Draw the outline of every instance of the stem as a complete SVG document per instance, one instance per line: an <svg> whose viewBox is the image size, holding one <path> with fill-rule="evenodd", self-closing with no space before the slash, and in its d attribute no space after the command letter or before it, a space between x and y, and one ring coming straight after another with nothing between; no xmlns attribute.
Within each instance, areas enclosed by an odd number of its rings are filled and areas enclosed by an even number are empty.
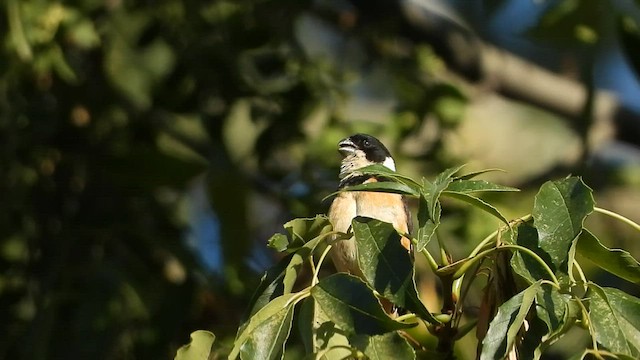
<svg viewBox="0 0 640 360"><path fill-rule="evenodd" d="M536 253L529 249L519 245L511 244L505 244L498 247L483 251L471 259L466 263L459 268L454 274L454 278L458 278L462 276L473 264L496 251L499 251L507 249L515 249L525 253L529 255L541 265L550 276L555 284L559 287L559 282L557 278L551 269Z"/></svg>
<svg viewBox="0 0 640 360"><path fill-rule="evenodd" d="M640 231L640 224L638 224L628 218L625 217L617 213L602 208L596 207L594 207L594 211L606 215L621 221L629 225L638 231Z"/></svg>
<svg viewBox="0 0 640 360"><path fill-rule="evenodd" d="M326 248L320 257L318 261L318 263L314 270L312 282L311 286L313 286L317 284L319 280L318 279L318 273L325 258L333 246L328 244Z"/></svg>
<svg viewBox="0 0 640 360"><path fill-rule="evenodd" d="M438 243L440 249L440 253L443 265L445 265L445 266L450 264L450 256L445 244L444 243L440 234L439 230L436 228L435 233Z"/></svg>
<svg viewBox="0 0 640 360"><path fill-rule="evenodd" d="M506 229L506 226L502 226L498 229L490 234L477 245L470 254L469 257L473 257L477 255L488 243L502 231ZM532 214L528 214L517 219L511 221L510 223L522 223L528 221L532 218Z"/></svg>
<svg viewBox="0 0 640 360"><path fill-rule="evenodd" d="M428 251L426 248L425 248L420 251L427 261L430 267L434 273L438 270L439 266L433 257ZM414 246L417 246L418 241L416 239L412 238L411 239L411 240Z"/></svg>
<svg viewBox="0 0 640 360"><path fill-rule="evenodd" d="M407 313L396 318L395 320L399 322L402 322L408 320L419 319L417 315L413 313Z"/></svg>

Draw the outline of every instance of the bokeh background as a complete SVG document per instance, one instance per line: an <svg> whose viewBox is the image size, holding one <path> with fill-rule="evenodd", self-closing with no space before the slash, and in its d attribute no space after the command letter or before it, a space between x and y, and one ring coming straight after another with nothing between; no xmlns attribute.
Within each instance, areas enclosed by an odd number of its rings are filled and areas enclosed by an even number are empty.
<svg viewBox="0 0 640 360"><path fill-rule="evenodd" d="M595 191L598 204L640 222L640 1L624 0L314 0L4 0L0 6L0 354L0 359L170 359L196 328L214 331L220 355L228 348L262 272L277 260L265 241L289 219L324 213L329 205L321 200L336 188L339 159L335 143L353 132L367 132L381 138L393 152L400 172L417 178L431 176L448 167L467 162L466 172L488 167L505 169L486 178L523 189L519 194L490 198L510 219L529 213L537 187L546 180L581 174ZM454 203L446 203L442 229L455 255L461 256L498 225L494 220ZM588 225L610 247L623 247L640 258L639 237L622 224L594 215ZM585 263L590 279L640 295L637 286L600 273ZM556 346L551 354L562 358L584 340L578 333L573 341ZM424 301L435 302L433 290Z"/></svg>

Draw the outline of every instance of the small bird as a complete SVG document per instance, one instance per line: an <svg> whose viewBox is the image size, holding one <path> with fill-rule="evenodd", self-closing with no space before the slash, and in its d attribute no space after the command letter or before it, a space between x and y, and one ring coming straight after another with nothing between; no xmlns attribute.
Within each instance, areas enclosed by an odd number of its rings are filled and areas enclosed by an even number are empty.
<svg viewBox="0 0 640 360"><path fill-rule="evenodd" d="M328 216L335 230L346 233L349 229L353 218L357 216L364 216L391 223L400 234L407 234L411 232L412 220L404 195L379 192L346 191L339 193L333 201L328 212ZM381 164L395 172L395 163L388 149L375 137L365 134L356 134L342 140L338 144L338 151L343 157L340 169L340 178L339 189L349 186L385 180L372 175L360 174L357 170L373 164ZM346 272L363 278L363 276L358 264L355 240L351 239L339 241L335 243L330 253L336 269L340 272ZM403 236L401 240L402 245L411 252L411 241Z"/></svg>

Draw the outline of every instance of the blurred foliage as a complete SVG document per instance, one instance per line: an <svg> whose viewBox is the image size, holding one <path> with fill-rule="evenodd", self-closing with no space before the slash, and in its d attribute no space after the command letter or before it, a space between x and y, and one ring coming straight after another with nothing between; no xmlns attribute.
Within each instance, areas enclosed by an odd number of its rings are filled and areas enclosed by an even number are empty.
<svg viewBox="0 0 640 360"><path fill-rule="evenodd" d="M230 343L259 276L249 260L256 242L262 242L287 219L323 212L322 198L336 185L335 142L353 131L367 131L382 138L398 156L400 168L410 173L432 173L460 160L448 153L443 140L461 124L470 98L469 86L449 72L441 58L403 22L399 3L384 1L211 0L78 0L62 2L43 0L5 0L0 7L1 50L0 63L0 324L0 358L162 358L172 356L194 328L215 330L217 345ZM194 246L185 240L190 222L188 189L203 185L219 224L223 261L221 271L209 272ZM464 247L464 232L486 230L472 215L461 211L458 224L449 225Z"/></svg>

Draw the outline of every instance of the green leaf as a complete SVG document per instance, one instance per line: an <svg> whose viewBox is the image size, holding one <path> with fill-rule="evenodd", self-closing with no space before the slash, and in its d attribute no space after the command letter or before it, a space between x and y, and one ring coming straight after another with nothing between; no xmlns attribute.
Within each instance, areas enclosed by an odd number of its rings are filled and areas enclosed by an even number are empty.
<svg viewBox="0 0 640 360"><path fill-rule="evenodd" d="M379 164L373 164L357 170L358 173L376 175L390 178L396 181L404 184L412 188L417 192L419 192L421 188L421 184L420 184L408 176L402 175L390 169L383 165Z"/></svg>
<svg viewBox="0 0 640 360"><path fill-rule="evenodd" d="M589 305L589 317L596 341L603 346L612 352L618 353L636 358L640 357L640 299L632 296L620 290L612 288L603 288L590 282L587 296L590 300Z"/></svg>
<svg viewBox="0 0 640 360"><path fill-rule="evenodd" d="M412 347L408 344L406 340L396 332L386 334L370 336L359 335L350 340L354 347L362 351L367 358L371 360L402 359L415 359L416 355Z"/></svg>
<svg viewBox="0 0 640 360"><path fill-rule="evenodd" d="M487 333L482 343L482 352L480 358L481 360L496 359L504 359L514 344L517 336L524 322L526 316L534 302L537 293L541 285L540 282L536 282L523 291L511 298L500 306L497 313L491 322Z"/></svg>
<svg viewBox="0 0 640 360"><path fill-rule="evenodd" d="M453 181L452 176L461 169L465 165L447 169L438 175L432 184L423 179L427 202L429 206L429 214L434 223L438 224L440 220L440 211L441 213L439 198L442 192L447 189L450 183Z"/></svg>
<svg viewBox="0 0 640 360"><path fill-rule="evenodd" d="M580 307L572 298L569 294L561 294L555 287L549 286L544 286L540 288L536 297L536 311L537 317L541 319L546 325L548 330L548 338L544 343L550 344L565 333L573 325L580 314Z"/></svg>
<svg viewBox="0 0 640 360"><path fill-rule="evenodd" d="M284 227L288 235L276 234L269 239L268 246L280 252L284 251L293 252L305 245L306 243L319 236L333 230L332 226L328 218L324 215L318 215L312 218L300 218L294 219L284 224Z"/></svg>
<svg viewBox="0 0 640 360"><path fill-rule="evenodd" d="M352 354L351 345L345 331L337 327L321 309L313 298L308 298L303 301L298 318L302 338L307 354L323 355L313 358L328 359L343 359Z"/></svg>
<svg viewBox="0 0 640 360"><path fill-rule="evenodd" d="M496 168L492 168L490 169L485 169L473 172L463 175L455 177L454 176L454 180L469 180L480 175L491 172L505 172L505 170Z"/></svg>
<svg viewBox="0 0 640 360"><path fill-rule="evenodd" d="M420 252L424 250L435 234L439 223L434 222L434 221L429 214L429 206L424 194L421 194L419 201L418 216L417 214L418 222L418 227L416 236L417 240L416 251Z"/></svg>
<svg viewBox="0 0 640 360"><path fill-rule="evenodd" d="M610 249L606 247L599 241L597 237L587 230L584 229L578 240L577 247L577 253L588 259L601 268L628 281L636 283L640 283L640 263L626 251L618 249Z"/></svg>
<svg viewBox="0 0 640 360"><path fill-rule="evenodd" d="M366 281L371 286L383 296L402 308L408 309L426 318L431 322L437 322L418 298L417 291L415 287L413 262L410 254L401 244L401 237L395 229L392 224L365 217L355 217L352 222L352 226L358 251L358 263Z"/></svg>
<svg viewBox="0 0 640 360"><path fill-rule="evenodd" d="M291 292L302 268L304 261L310 257L321 242L329 238L323 234L321 234L306 243L295 252L285 270L285 273L283 281L285 294Z"/></svg>
<svg viewBox="0 0 640 360"><path fill-rule="evenodd" d="M270 302L251 317L247 325L240 329L240 331L234 343L234 346L229 355L229 359L236 359L239 354L242 359L270 359L279 358L283 351L284 344L289 335L290 330L293 317L293 312L296 302L302 299L298 294L287 294L276 298Z"/></svg>
<svg viewBox="0 0 640 360"><path fill-rule="evenodd" d="M173 360L208 360L212 351L215 339L215 335L208 331L198 330L190 334L190 340L189 344L184 345L178 349L177 353Z"/></svg>
<svg viewBox="0 0 640 360"><path fill-rule="evenodd" d="M337 273L323 279L311 289L311 294L324 313L339 327L349 333L374 335L407 328L414 326L413 324L405 324L397 322L388 317L370 289L358 278L345 273Z"/></svg>
<svg viewBox="0 0 640 360"><path fill-rule="evenodd" d="M546 279L551 280L546 270L541 266L539 262L535 260L529 255L516 251L510 261L511 266L516 274L520 275L524 279L531 285L540 279ZM529 223L523 223L518 226L511 229L510 232L515 234L514 243L527 248L533 251L539 256L549 265L551 261L549 255L538 246L538 236L537 229Z"/></svg>
<svg viewBox="0 0 640 360"><path fill-rule="evenodd" d="M576 238L582 231L584 219L592 212L595 204L592 194L592 190L584 184L580 178L572 177L563 180L546 182L540 189L535 198L532 214L534 221L534 225L538 231L539 245L549 256L554 269L567 273L567 264L570 248Z"/></svg>
<svg viewBox="0 0 640 360"><path fill-rule="evenodd" d="M419 196L419 192L418 192L411 187L403 183L384 181L374 182L351 186L347 186L338 192L351 191L374 191L407 195L416 197Z"/></svg>
<svg viewBox="0 0 640 360"><path fill-rule="evenodd" d="M515 192L520 191L519 189L493 183L483 180L455 180L447 187L447 191L462 193L487 192Z"/></svg>
<svg viewBox="0 0 640 360"><path fill-rule="evenodd" d="M283 283L283 279L285 275L285 270L289 264L294 254L290 254L290 255L282 259L275 265L266 271L263 275L258 286L249 303L249 307L250 311L246 320L255 314L259 310L275 298L284 294Z"/></svg>
<svg viewBox="0 0 640 360"><path fill-rule="evenodd" d="M457 192L447 190L442 193L442 195L460 200L472 205L492 215L497 218L505 224L509 225L508 221L495 207L481 199L477 197L467 194L469 193Z"/></svg>

